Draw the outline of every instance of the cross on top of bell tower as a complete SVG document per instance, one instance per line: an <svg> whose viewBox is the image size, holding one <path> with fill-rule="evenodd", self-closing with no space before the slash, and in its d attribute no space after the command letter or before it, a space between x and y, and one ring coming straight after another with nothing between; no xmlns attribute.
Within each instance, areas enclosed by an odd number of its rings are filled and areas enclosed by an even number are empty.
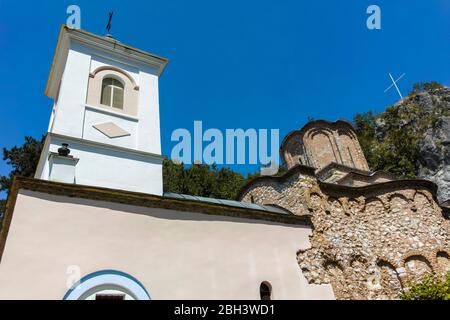
<svg viewBox="0 0 450 320"><path fill-rule="evenodd" d="M110 33L111 25L112 18L114 13L112 10L111 12L109 12L108 16L108 20L106 28L108 33L107 34L108 37L112 37Z"/></svg>

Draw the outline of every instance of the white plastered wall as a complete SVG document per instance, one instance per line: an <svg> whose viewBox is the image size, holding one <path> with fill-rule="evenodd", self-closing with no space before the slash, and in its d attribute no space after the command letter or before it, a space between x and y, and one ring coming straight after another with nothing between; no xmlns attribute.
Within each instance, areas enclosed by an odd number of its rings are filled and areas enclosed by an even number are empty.
<svg viewBox="0 0 450 320"><path fill-rule="evenodd" d="M70 276L67 272L69 266L79 266L82 276L104 269L112 269L128 273L143 284L153 299L259 299L260 282L267 281L273 286L273 299L333 299L333 294L330 285L312 285L307 283L297 263L296 252L309 246L308 236L312 233L309 227L263 221L152 208L146 208L51 195L21 190L18 196L8 237L0 266L0 299L62 299L68 289L66 283Z"/></svg>
<svg viewBox="0 0 450 320"><path fill-rule="evenodd" d="M47 139L41 158L46 156L49 152L57 153L58 148L64 143L68 143L71 151L70 155L78 159L75 169L75 184L86 185L153 194L162 195L163 191L162 174L162 159L154 156L143 153L134 153L129 150L125 150L114 148L104 145L90 144L82 140L74 140L62 137L54 137L50 135ZM50 170L51 170L49 161L40 160L43 165L37 168L35 178L49 181Z"/></svg>

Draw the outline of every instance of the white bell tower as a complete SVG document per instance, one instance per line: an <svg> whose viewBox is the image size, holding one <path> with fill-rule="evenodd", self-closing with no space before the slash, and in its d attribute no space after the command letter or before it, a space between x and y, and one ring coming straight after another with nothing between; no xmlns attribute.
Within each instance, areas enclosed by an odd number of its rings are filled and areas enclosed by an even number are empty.
<svg viewBox="0 0 450 320"><path fill-rule="evenodd" d="M160 135L158 84L159 77L167 64L167 59L127 46L112 38L99 36L80 30L76 30L62 26L45 92L54 102L46 140L35 176L40 179L140 192L162 195L162 163Z"/></svg>

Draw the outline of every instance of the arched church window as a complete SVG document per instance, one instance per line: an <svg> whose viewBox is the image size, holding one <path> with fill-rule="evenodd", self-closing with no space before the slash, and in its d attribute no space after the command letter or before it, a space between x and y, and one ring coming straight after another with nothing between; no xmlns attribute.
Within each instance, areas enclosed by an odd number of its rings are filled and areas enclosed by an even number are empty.
<svg viewBox="0 0 450 320"><path fill-rule="evenodd" d="M124 93L124 85L119 80L109 77L103 79L102 83L101 104L120 109L123 109Z"/></svg>
<svg viewBox="0 0 450 320"><path fill-rule="evenodd" d="M271 295L272 291L271 286L268 282L262 282L260 286L260 294L261 300L271 300Z"/></svg>

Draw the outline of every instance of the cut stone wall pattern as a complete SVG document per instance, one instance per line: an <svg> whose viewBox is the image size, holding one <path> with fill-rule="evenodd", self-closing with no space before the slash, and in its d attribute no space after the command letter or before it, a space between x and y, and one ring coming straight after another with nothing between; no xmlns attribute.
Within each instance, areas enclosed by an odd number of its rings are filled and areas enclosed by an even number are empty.
<svg viewBox="0 0 450 320"><path fill-rule="evenodd" d="M350 124L340 121L333 123L319 121L308 124L302 129L287 136L283 142L281 152L289 168L288 172L281 177L259 177L247 184L239 195L240 200L260 204L274 204L289 210L292 214L309 217L314 227L310 237L311 247L297 252L298 265L309 283L320 284L331 283L337 299L398 299L399 295L408 285L429 273L443 273L450 269L450 220L445 217L436 197L436 184L426 180L398 180L382 173L383 179L370 181L352 186L331 182L326 171L333 167L349 180L355 175L364 175L369 168ZM368 171L366 176L374 175ZM319 171L322 178L317 177Z"/></svg>

